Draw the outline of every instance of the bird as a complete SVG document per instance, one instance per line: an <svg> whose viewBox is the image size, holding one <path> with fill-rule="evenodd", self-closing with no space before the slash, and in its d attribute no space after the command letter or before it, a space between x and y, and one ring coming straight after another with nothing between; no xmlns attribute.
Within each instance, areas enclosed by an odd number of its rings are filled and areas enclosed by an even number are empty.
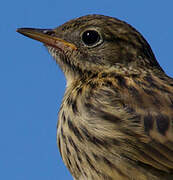
<svg viewBox="0 0 173 180"><path fill-rule="evenodd" d="M141 34L133 27L129 24L116 18L108 16L95 14L91 14L73 19L56 28L50 29L20 28L16 31L26 36L43 43L55 60L66 77L66 89L59 112L57 128L57 142L62 159L75 180L173 180L173 79L167 75L159 64L149 44Z"/></svg>

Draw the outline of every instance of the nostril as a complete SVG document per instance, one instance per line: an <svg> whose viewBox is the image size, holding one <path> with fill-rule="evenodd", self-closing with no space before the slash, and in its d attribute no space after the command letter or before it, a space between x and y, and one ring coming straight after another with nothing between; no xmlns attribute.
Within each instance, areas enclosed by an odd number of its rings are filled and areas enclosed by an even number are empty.
<svg viewBox="0 0 173 180"><path fill-rule="evenodd" d="M42 31L44 32L42 33L49 35L54 35L56 33L51 29L46 29Z"/></svg>

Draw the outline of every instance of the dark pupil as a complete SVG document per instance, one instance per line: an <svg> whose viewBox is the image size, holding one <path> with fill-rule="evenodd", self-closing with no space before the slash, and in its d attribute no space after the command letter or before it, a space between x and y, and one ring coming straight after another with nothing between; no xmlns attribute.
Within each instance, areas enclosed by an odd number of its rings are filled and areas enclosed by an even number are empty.
<svg viewBox="0 0 173 180"><path fill-rule="evenodd" d="M90 46L95 44L96 43L100 40L100 37L97 31L91 30L87 30L89 31L84 32L82 36L82 39L85 44Z"/></svg>

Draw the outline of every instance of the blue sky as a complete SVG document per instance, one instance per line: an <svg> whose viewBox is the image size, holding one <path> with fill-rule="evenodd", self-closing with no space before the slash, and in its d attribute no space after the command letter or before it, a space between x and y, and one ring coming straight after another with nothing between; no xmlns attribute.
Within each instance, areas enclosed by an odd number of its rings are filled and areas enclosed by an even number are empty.
<svg viewBox="0 0 173 180"><path fill-rule="evenodd" d="M128 22L141 32L150 44L159 62L168 75L173 76L173 54L172 38L173 27L172 14L173 1L169 0L165 1L146 1L135 0L131 1L115 0L91 0L83 1L79 0L69 1L47 0L31 0L27 1L23 0L6 0L1 2L0 11L0 43L0 101L0 179L5 180L33 180L37 179L46 180L72 180L72 178L62 161L56 145L56 133L57 115L63 95L65 87L65 79L62 73L42 44L33 40L27 38L15 32L17 27L53 28L73 18L88 14L102 14L116 17Z"/></svg>

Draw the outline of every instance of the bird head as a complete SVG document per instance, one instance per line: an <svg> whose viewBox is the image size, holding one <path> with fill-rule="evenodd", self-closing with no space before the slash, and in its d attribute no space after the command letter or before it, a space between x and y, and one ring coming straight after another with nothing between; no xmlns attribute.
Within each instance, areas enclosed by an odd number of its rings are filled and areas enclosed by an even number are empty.
<svg viewBox="0 0 173 180"><path fill-rule="evenodd" d="M129 68L129 67L133 69L137 68L148 69L153 68L158 70L163 71L157 62L153 53L147 41L143 38L141 34L128 24L115 18L110 17L101 15L89 15L74 19L54 29L43 29L21 28L16 31L24 35L44 43L51 55L52 55L63 71L66 77L67 81L89 74L111 69L113 71L119 68Z"/></svg>

